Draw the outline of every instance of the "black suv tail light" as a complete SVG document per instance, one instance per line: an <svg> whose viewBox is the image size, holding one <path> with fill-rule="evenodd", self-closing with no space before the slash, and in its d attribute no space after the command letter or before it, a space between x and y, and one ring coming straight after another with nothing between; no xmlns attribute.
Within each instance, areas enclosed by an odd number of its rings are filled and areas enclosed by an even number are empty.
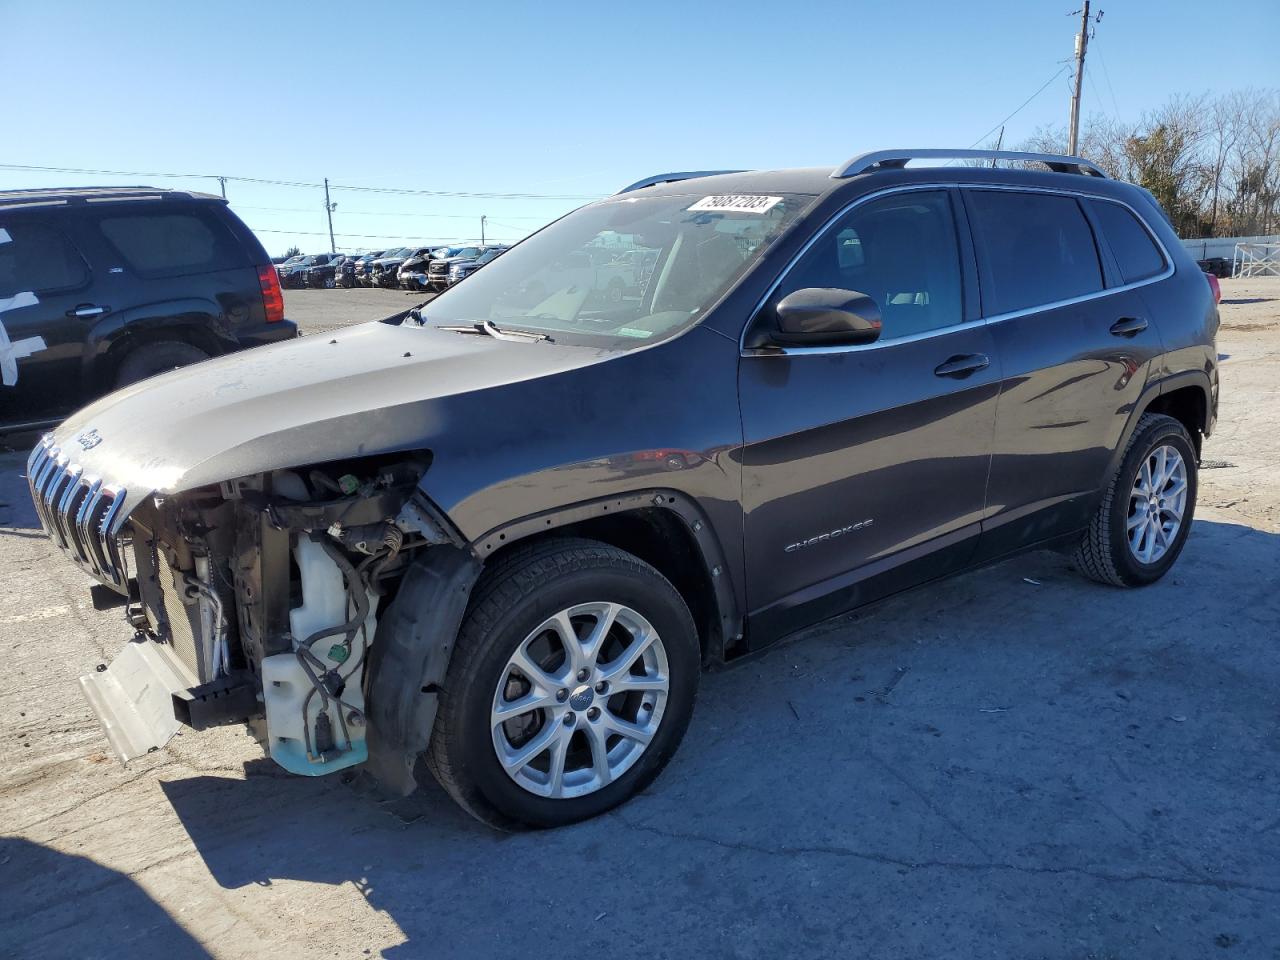
<svg viewBox="0 0 1280 960"><path fill-rule="evenodd" d="M272 265L258 266L257 271L263 298L267 323L281 322L285 316L283 295L278 274Z"/></svg>

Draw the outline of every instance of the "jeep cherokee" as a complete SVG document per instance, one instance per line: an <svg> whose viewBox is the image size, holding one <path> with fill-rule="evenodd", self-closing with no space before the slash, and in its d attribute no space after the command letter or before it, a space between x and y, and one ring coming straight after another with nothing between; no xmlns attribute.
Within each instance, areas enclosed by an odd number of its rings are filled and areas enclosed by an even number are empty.
<svg viewBox="0 0 1280 960"><path fill-rule="evenodd" d="M550 826L600 814L649 784L673 754L690 720L701 667L747 656L799 628L925 582L1039 547L1071 551L1083 575L1118 588L1148 585L1169 571L1192 528L1200 444L1214 426L1218 397L1215 302L1151 195L1078 158L1001 152L1018 167L907 167L914 158L994 156L966 151L879 151L834 169L667 174L649 178L559 219L428 304L386 320L212 361L124 389L84 409L39 443L28 467L42 525L70 557L120 596L136 635L109 669L81 681L122 759L159 746L179 728L246 722L278 764L310 776L363 764L386 784L408 792L418 758L465 808L490 824ZM625 253L654 264L632 297L594 298L570 264Z"/></svg>

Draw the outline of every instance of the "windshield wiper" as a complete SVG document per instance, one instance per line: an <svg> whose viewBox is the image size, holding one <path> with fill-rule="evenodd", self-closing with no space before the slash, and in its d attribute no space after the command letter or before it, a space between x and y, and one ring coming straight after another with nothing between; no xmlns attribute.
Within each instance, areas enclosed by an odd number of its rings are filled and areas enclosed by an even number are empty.
<svg viewBox="0 0 1280 960"><path fill-rule="evenodd" d="M469 324L444 326L438 328L452 332L487 335L499 340L510 341L538 341L555 342L553 338L549 335L532 331L520 330L503 330L488 320L481 320Z"/></svg>

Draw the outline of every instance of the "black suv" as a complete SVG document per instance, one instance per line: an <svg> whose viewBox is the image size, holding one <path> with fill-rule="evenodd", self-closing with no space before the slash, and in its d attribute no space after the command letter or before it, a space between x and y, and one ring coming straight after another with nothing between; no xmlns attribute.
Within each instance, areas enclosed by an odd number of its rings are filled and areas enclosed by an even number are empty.
<svg viewBox="0 0 1280 960"><path fill-rule="evenodd" d="M308 286L308 280L312 270L316 267L325 267L337 258L337 254L328 253L324 254L305 255L284 264L276 269L282 286L287 289L300 289Z"/></svg>
<svg viewBox="0 0 1280 960"><path fill-rule="evenodd" d="M284 318L284 305L276 270L260 243L218 196L140 187L0 191L0 430L52 422L101 394L158 372L255 345L296 337L296 325Z"/></svg>
<svg viewBox="0 0 1280 960"><path fill-rule="evenodd" d="M133 627L156 641L125 644L126 664L82 680L122 758L154 748L178 730L246 720L274 760L294 773L323 774L363 763L384 782L409 791L418 757L463 807L492 824L559 825L608 810L651 782L676 749L691 716L701 666L751 655L796 629L919 584L1040 547L1071 551L1085 576L1115 587L1142 587L1168 572L1192 528L1200 444L1214 426L1218 400L1217 311L1207 284L1150 195L1074 157L1001 153L1021 168L906 167L916 157L992 158L991 152L880 151L831 169L657 175L557 220L428 304L387 320L207 363L92 404L39 443L28 470L42 524L73 560L126 598ZM591 296L617 268L654 264L625 298Z"/></svg>

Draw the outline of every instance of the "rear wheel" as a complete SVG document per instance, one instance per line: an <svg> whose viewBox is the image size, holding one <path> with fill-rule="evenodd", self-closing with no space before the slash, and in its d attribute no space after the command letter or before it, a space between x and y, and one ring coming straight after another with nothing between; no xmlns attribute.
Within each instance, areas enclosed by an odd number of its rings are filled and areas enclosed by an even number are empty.
<svg viewBox="0 0 1280 960"><path fill-rule="evenodd" d="M699 645L690 613L676 589L651 566L616 548L587 540L559 540L516 551L496 565L478 588L463 625L443 689L427 759L436 780L469 812L493 826L559 826L600 814L626 800L653 780L676 750L690 719L700 668Z"/></svg>
<svg viewBox="0 0 1280 960"><path fill-rule="evenodd" d="M1162 414L1146 414L1138 422L1120 465L1087 532L1074 554L1077 567L1087 576L1102 583L1128 587L1146 585L1161 578L1175 562L1184 545L1192 524L1197 492L1197 457L1190 437L1181 422Z"/></svg>
<svg viewBox="0 0 1280 960"><path fill-rule="evenodd" d="M181 341L157 341L134 348L125 357L117 369L115 385L118 389L151 376L207 359L210 355L194 345Z"/></svg>

